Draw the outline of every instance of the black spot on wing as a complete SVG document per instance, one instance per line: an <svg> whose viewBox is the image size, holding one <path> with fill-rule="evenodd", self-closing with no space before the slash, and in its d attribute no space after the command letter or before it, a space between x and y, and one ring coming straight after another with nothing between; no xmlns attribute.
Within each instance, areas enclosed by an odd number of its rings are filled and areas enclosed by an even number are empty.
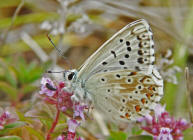
<svg viewBox="0 0 193 140"><path fill-rule="evenodd" d="M120 65L125 65L125 62L123 61L119 61Z"/></svg>
<svg viewBox="0 0 193 140"><path fill-rule="evenodd" d="M103 62L102 65L106 65L107 63L108 62Z"/></svg>
<svg viewBox="0 0 193 140"><path fill-rule="evenodd" d="M115 51L111 51L112 55L113 53L114 58L116 58L116 54Z"/></svg>

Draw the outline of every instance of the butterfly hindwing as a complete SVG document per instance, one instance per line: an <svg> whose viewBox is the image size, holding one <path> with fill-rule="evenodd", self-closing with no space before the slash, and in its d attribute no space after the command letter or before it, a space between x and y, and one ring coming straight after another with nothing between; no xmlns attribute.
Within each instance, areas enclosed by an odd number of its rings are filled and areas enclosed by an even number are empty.
<svg viewBox="0 0 193 140"><path fill-rule="evenodd" d="M99 73L94 75L89 78L85 86L86 90L91 93L94 101L94 106L100 110L107 113L113 120L118 121L126 121L131 120L133 121L142 116L149 114L150 112L160 100L163 94L163 82L157 74L155 69L153 69L154 73L146 75L142 73L139 73L135 71L127 70L128 71L122 70L117 70L110 72Z"/></svg>
<svg viewBox="0 0 193 140"><path fill-rule="evenodd" d="M152 38L152 33L150 28L148 24L145 20L141 19L142 20L139 20L129 24L122 29L112 37L106 42L91 56L90 56L80 69L77 77L85 81L92 75L96 73L116 70L123 69L127 69L135 71L146 71L146 73L151 73L153 68L153 64L155 60L154 51L153 46L154 48L154 44Z"/></svg>

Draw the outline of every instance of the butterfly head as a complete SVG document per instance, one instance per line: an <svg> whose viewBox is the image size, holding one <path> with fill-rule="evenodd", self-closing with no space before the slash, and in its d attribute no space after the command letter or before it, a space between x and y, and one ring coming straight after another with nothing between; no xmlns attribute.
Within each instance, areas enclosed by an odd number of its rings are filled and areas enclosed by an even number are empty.
<svg viewBox="0 0 193 140"><path fill-rule="evenodd" d="M74 70L69 70L64 72L64 80L70 82L74 82L72 81L76 80L77 70L73 69Z"/></svg>

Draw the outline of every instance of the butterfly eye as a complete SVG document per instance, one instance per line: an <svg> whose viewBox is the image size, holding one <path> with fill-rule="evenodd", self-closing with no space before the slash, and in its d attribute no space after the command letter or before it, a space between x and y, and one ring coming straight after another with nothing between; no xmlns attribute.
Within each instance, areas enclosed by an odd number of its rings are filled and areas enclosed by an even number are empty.
<svg viewBox="0 0 193 140"><path fill-rule="evenodd" d="M68 75L68 80L72 80L74 76L75 73L73 72Z"/></svg>
<svg viewBox="0 0 193 140"><path fill-rule="evenodd" d="M66 72L64 75L65 79L71 81L73 78L75 74L74 72Z"/></svg>

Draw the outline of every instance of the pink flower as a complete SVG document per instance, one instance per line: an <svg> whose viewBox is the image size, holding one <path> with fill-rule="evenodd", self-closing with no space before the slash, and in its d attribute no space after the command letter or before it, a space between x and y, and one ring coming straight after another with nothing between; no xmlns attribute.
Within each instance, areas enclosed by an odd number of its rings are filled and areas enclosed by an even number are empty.
<svg viewBox="0 0 193 140"><path fill-rule="evenodd" d="M84 140L84 138L79 137L75 139L75 133L70 133L69 131L67 139L66 136L62 135L58 136L56 140Z"/></svg>
<svg viewBox="0 0 193 140"><path fill-rule="evenodd" d="M75 120L72 119L68 121L68 127L67 140L74 140L76 135L76 134L75 131L76 133L76 128L81 124L79 123Z"/></svg>
<svg viewBox="0 0 193 140"><path fill-rule="evenodd" d="M68 121L68 131L74 133L75 133L76 128L81 124L79 123L75 120L72 120L72 119Z"/></svg>
<svg viewBox="0 0 193 140"><path fill-rule="evenodd" d="M7 123L10 118L10 113L7 111L6 111L2 113L0 117L0 130L4 129L4 125L7 124Z"/></svg>
<svg viewBox="0 0 193 140"><path fill-rule="evenodd" d="M74 117L80 116L82 120L85 120L84 116L84 112L83 114L85 108L88 107L86 105L82 105L76 104L75 107L74 113Z"/></svg>
<svg viewBox="0 0 193 140"><path fill-rule="evenodd" d="M164 111L165 113L165 109L166 105L162 106L159 104L157 105L156 105L154 110L155 114L156 117L160 116Z"/></svg>
<svg viewBox="0 0 193 140"><path fill-rule="evenodd" d="M165 106L163 107L159 105L157 105L154 110L155 111L155 115L150 117L150 115L144 117L139 119L138 122L142 123L141 124L141 128L146 131L152 134L154 138L154 140L179 140L183 139L183 134L181 133L191 125L184 119L175 120L174 117L171 117L168 112L165 111ZM143 123L144 121L145 123L145 124Z"/></svg>
<svg viewBox="0 0 193 140"><path fill-rule="evenodd" d="M66 140L66 137L62 135L58 136L56 140Z"/></svg>
<svg viewBox="0 0 193 140"><path fill-rule="evenodd" d="M80 137L78 138L75 139L77 140L84 140L84 138Z"/></svg>
<svg viewBox="0 0 193 140"><path fill-rule="evenodd" d="M59 83L58 94L58 104L61 111L64 112L68 109L72 109L73 107L73 101L71 100L71 96L74 94L65 91L64 89L63 91L64 85L64 83L62 82Z"/></svg>
<svg viewBox="0 0 193 140"><path fill-rule="evenodd" d="M17 121L17 117L12 114L8 111L4 111L2 110L4 109L0 110L4 112L0 112L1 113L0 116L0 130L4 129L5 124L6 125L14 122Z"/></svg>
<svg viewBox="0 0 193 140"><path fill-rule="evenodd" d="M46 96L44 96L44 99L47 103L52 104L58 105L58 107L60 110L60 111L64 112L68 109L70 108L71 110L73 107L73 103L71 99L71 96L74 94L65 91L65 90L62 89L65 88L65 83L63 82L59 82L58 85L54 85L54 82L49 78L47 78L43 77L41 81L41 91L38 93L42 94L46 94Z"/></svg>
<svg viewBox="0 0 193 140"><path fill-rule="evenodd" d="M160 132L159 136L154 138L154 139L163 140L173 140L173 138L171 134L172 129L171 131L171 129L162 127L160 131Z"/></svg>
<svg viewBox="0 0 193 140"><path fill-rule="evenodd" d="M74 104L71 98L73 94L72 92L71 94L71 90L67 90L66 83L62 82L58 82L58 84L56 80L55 85L53 84L55 83L48 78L42 78L41 85L42 85L41 89L40 94L44 94L47 96L43 96L45 101L50 104L54 104L56 106L58 114L61 112L66 112L69 108L72 112L73 110L73 119L71 119L67 122L68 124L68 130L67 135L65 135L63 134L57 137L57 140L84 140L81 138L76 138L76 129L80 124L76 119L76 117L80 117L83 120L85 120L84 115L84 109L88 106L86 105L80 105L80 102L76 102L76 104ZM50 139L50 135L53 131L58 121L59 115L57 115L51 129L47 136L47 139Z"/></svg>
<svg viewBox="0 0 193 140"><path fill-rule="evenodd" d="M43 77L41 81L41 89L39 93L41 94L45 94L50 97L54 95L56 91L56 88L53 82L50 78L47 78Z"/></svg>

